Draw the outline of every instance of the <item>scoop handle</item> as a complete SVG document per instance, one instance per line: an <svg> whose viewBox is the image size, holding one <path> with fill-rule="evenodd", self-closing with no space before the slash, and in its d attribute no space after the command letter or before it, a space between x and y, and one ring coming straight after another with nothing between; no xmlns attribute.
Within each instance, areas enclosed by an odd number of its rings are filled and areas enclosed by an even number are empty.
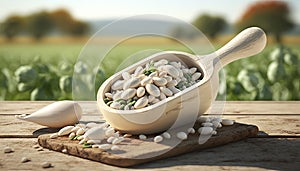
<svg viewBox="0 0 300 171"><path fill-rule="evenodd" d="M265 32L260 28L256 27L251 27L244 30L236 36L234 38L221 48L215 52L215 57L213 61L214 68L218 70L223 67L232 62L239 59L248 57L257 54L263 50L266 45L267 40Z"/></svg>

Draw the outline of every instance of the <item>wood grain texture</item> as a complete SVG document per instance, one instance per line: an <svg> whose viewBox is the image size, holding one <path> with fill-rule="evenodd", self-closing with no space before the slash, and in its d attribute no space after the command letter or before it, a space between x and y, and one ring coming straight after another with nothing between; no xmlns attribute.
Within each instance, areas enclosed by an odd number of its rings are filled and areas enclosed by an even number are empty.
<svg viewBox="0 0 300 171"><path fill-rule="evenodd" d="M29 114L34 112L39 109L44 107L54 102L55 101L0 101L0 115L6 115L25 114ZM99 112L96 105L96 101L79 101L78 103L80 104L83 109L83 113L86 114L99 114Z"/></svg>
<svg viewBox="0 0 300 171"><path fill-rule="evenodd" d="M276 134L283 135L299 135L295 138L274 138L274 136L263 136L266 138L250 138L222 146L202 150L166 159L162 159L125 169L104 164L45 149L40 152L32 148L32 145L37 142L37 138L28 138L35 137L41 134L49 133L49 129L45 129L41 126L32 123L15 120L13 115L25 113L30 113L53 102L40 101L34 102L23 101L5 102L0 102L0 148L2 151L5 146L9 146L15 149L14 153L5 154L0 151L0 170L42 170L41 163L48 160L54 166L46 170L136 170L211 170L298 170L300 167L300 152L296 149L300 149L299 127L300 109L300 101L232 101L226 102L224 118L232 118L239 122L249 123L257 125L259 129L272 135ZM85 102L88 108L84 110L86 114L90 114L88 118L84 118L84 121L102 119L100 115L95 115L97 109L93 103ZM21 158L25 156L30 157L33 161L26 163L21 163ZM20 138L11 138L13 137L22 137Z"/></svg>
<svg viewBox="0 0 300 171"><path fill-rule="evenodd" d="M152 161L159 159L166 158L203 149L208 148L214 147L237 141L249 137L254 137L258 132L258 127L251 125L239 124L237 123L232 126L227 126L217 130L218 134L209 138L210 137L203 137L203 144L198 144L199 134L200 133L190 134L187 140L180 142L178 138L176 138L176 132L179 132L174 130L174 134L171 133L172 137L174 137L169 140L165 139L162 143L154 143L152 138L147 139L146 141L140 140L136 138L126 138L124 142L119 145L120 150L116 151L104 151L100 149L93 149L91 148L87 149L82 148L82 145L78 145L78 141L72 141L67 137L60 137L56 139L50 139L49 135L42 135L38 137L38 141L40 145L46 148L57 151L61 152L63 149L67 149L67 153L76 156L117 166L126 167ZM201 124L196 124L195 129L199 128ZM177 142L179 143L177 146Z"/></svg>
<svg viewBox="0 0 300 171"><path fill-rule="evenodd" d="M42 170L41 163L47 161L53 165L53 167L46 170L62 170L79 171L83 170L124 171L135 170L133 171L146 170L156 170L160 171L173 170L195 171L196 170L243 170L248 171L255 170L297 170L300 166L300 151L294 149L300 149L300 139L288 138L281 139L273 138L251 138L232 143L226 145L194 152L166 159L163 159L143 164L129 168L122 168L108 165L53 151L46 149L42 151L38 151L32 147L36 143L36 139L32 138L23 139L17 138L0 138L0 150L7 146L12 147L15 152L6 154L2 152L0 154L0 170ZM25 163L21 163L21 157L26 157L31 158L31 162Z"/></svg>
<svg viewBox="0 0 300 171"><path fill-rule="evenodd" d="M298 115L300 110L300 101L226 101L224 108L224 115L242 114L249 115L263 114L266 115L283 115L287 114L294 115ZM6 115L4 114L13 115L18 114L31 113L53 102L54 101L0 101L0 115ZM80 102L80 105L83 106L83 110L84 114L99 114L96 104L96 102L90 101Z"/></svg>

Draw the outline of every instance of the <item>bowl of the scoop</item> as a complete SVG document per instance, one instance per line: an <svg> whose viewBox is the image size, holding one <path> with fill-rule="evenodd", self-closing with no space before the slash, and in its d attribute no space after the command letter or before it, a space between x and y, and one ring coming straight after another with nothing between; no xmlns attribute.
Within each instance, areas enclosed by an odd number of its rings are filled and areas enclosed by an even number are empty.
<svg viewBox="0 0 300 171"><path fill-rule="evenodd" d="M173 128L188 124L192 124L196 121L197 117L207 111L214 99L216 93L213 90L211 84L212 80L208 78L199 63L193 61L190 54L179 52L164 52L156 54L137 63L115 74L106 80L99 89L97 95L97 105L107 122L116 129L122 132L133 134L145 134L158 133ZM176 60L183 62L189 66L197 67L204 75L203 79L199 82L187 88L180 92L157 103L144 108L132 110L117 110L110 107L102 100L105 98L104 94L109 91L112 84L117 80L121 79L121 73L125 71L131 73L139 66L144 66L148 61L152 60L156 61L161 59ZM175 54L177 58L173 58Z"/></svg>

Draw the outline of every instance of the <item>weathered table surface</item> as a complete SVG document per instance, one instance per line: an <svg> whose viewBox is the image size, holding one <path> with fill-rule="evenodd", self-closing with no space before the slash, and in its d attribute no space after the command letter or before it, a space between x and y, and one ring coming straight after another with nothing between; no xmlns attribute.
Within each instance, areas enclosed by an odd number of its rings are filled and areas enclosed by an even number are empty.
<svg viewBox="0 0 300 171"><path fill-rule="evenodd" d="M252 102L248 101L230 102L226 102L223 118L233 119L239 122L244 123L257 125L261 132L255 137L218 147L195 152L171 158L161 160L125 169L104 164L48 150L38 151L32 147L37 143L37 136L43 133L44 127L39 125L15 119L14 114L30 113L53 102L40 102L18 101L12 102L4 101L0 103L0 150L0 170L42 170L41 163L48 160L53 166L47 170L147 170L231 170L299 170L300 166L300 101L285 102L257 101ZM81 102L84 109L83 121L87 121L94 120L99 121L103 119L98 112L94 102ZM11 153L4 153L3 150L6 145L12 147L15 152ZM31 162L21 163L21 157L26 157L31 158Z"/></svg>

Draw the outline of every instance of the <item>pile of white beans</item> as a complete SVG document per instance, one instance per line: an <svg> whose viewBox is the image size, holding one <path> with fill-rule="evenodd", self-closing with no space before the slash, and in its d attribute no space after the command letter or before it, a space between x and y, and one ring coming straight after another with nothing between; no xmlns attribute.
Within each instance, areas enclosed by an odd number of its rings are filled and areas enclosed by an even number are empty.
<svg viewBox="0 0 300 171"><path fill-rule="evenodd" d="M122 142L127 138L132 138L130 134L122 134L117 131L113 128L106 122L100 124L91 122L86 124L79 124L72 126L67 126L61 129L56 133L51 134L49 138L56 138L60 136L68 136L70 140L75 140L79 141L78 144L82 144L84 148L99 148L106 151L115 151L120 150L120 145L126 145ZM200 116L197 121L201 123L201 125L198 129L199 136L204 135L217 135L217 130L223 126L230 126L234 124L234 120L227 119L223 119L216 117L204 117ZM187 140L190 133L191 134L196 134L196 130L193 127L173 133L167 131L155 136L152 138L147 137L147 135L141 134L137 136L141 140L148 140L152 141L156 143L160 143L168 139L175 138L182 140ZM4 152L8 153L12 151L11 149L5 149ZM67 149L63 149L62 152L67 154Z"/></svg>
<svg viewBox="0 0 300 171"><path fill-rule="evenodd" d="M104 102L112 108L120 110L131 110L143 108L154 104L160 101L172 96L177 93L189 87L198 82L202 79L201 74L196 67L188 68L184 63L172 61L169 61L165 59L162 59L158 61L152 61L148 63L143 67L141 66L137 67L133 73L123 72L122 75L122 79L115 81L112 85L110 91L105 93Z"/></svg>

